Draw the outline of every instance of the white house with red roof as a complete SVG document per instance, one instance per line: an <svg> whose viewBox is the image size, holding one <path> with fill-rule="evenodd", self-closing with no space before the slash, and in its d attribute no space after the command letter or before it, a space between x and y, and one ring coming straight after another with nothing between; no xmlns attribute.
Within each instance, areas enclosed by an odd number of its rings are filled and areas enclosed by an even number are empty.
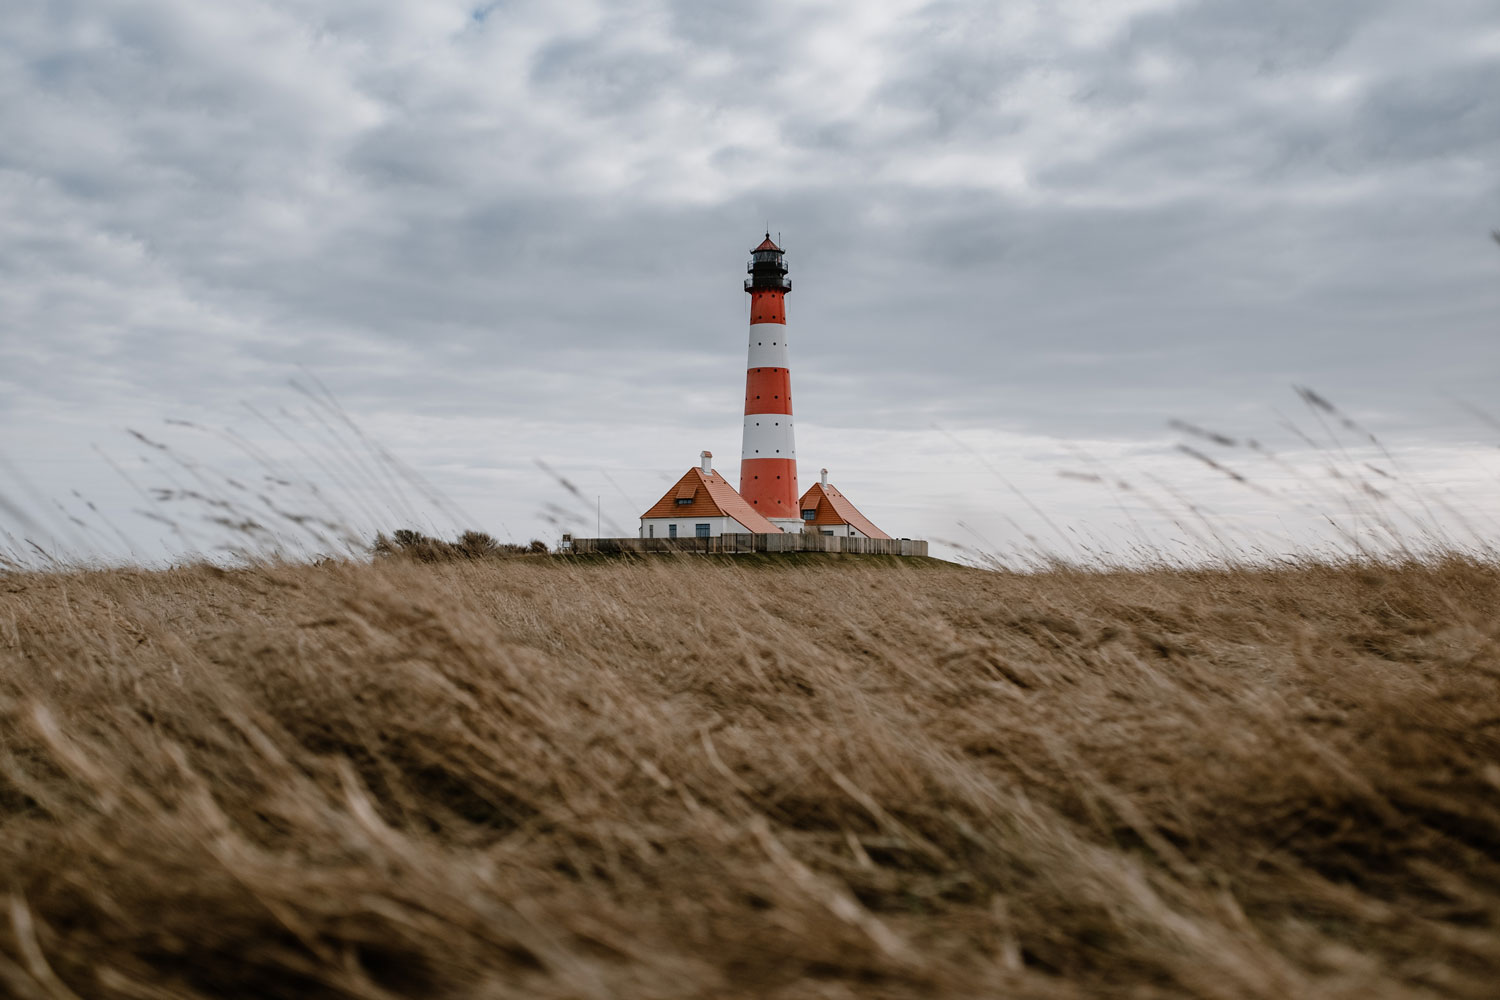
<svg viewBox="0 0 1500 1000"><path fill-rule="evenodd" d="M824 535L844 535L849 537L887 539L892 538L876 526L833 486L828 481L828 471L825 467L821 472L821 479L802 496L799 505L806 530L815 530Z"/></svg>
<svg viewBox="0 0 1500 1000"><path fill-rule="evenodd" d="M691 469L649 509L640 517L640 538L670 538L715 537L723 534L746 533L760 534L783 533L781 529L757 512L725 479L712 469L712 452L702 451L701 465Z"/></svg>

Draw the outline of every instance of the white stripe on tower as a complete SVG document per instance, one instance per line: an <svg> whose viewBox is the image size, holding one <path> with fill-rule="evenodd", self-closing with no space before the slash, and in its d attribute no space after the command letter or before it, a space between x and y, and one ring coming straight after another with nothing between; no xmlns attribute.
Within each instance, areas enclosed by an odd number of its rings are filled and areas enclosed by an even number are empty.
<svg viewBox="0 0 1500 1000"><path fill-rule="evenodd" d="M795 450L792 418L787 414L756 414L745 416L742 459L767 458L795 458Z"/></svg>
<svg viewBox="0 0 1500 1000"><path fill-rule="evenodd" d="M757 323L750 326L750 334L748 366L752 369L760 367L775 367L785 369L789 369L789 355L785 324Z"/></svg>

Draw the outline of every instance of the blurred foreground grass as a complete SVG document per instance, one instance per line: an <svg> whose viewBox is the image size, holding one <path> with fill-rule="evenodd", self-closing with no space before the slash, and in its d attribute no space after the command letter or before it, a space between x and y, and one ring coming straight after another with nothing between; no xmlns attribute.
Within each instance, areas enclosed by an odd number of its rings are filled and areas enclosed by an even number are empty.
<svg viewBox="0 0 1500 1000"><path fill-rule="evenodd" d="M0 988L16 997L918 997L1491 997L1500 978L1500 570L1462 559L1182 571L1005 573L860 560L736 563L693 558L583 563L544 556L442 564L409 561L0 574Z"/></svg>

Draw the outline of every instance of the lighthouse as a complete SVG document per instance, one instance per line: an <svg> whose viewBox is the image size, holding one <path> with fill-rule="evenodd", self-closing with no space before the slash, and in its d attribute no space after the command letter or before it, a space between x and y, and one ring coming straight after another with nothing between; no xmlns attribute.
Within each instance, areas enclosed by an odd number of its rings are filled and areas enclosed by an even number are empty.
<svg viewBox="0 0 1500 1000"><path fill-rule="evenodd" d="M751 251L744 287L750 298L748 357L739 492L754 511L784 530L801 531L802 523L799 502L785 306L785 296L791 289L784 252L766 233L765 239Z"/></svg>
<svg viewBox="0 0 1500 1000"><path fill-rule="evenodd" d="M791 288L784 252L767 234L752 251L743 287L750 297L749 341L739 488L737 493L713 467L711 451L702 451L700 465L687 471L640 519L639 537L674 552L683 544L690 550L717 536L832 536L844 539L837 548L824 547L834 544L802 537L780 541L768 549L769 540L758 542L734 541L735 551L878 551L868 547L857 549L848 546L897 541L874 525L830 482L825 468L820 482L799 496L784 298ZM895 554L911 554L904 538L899 549L880 549Z"/></svg>

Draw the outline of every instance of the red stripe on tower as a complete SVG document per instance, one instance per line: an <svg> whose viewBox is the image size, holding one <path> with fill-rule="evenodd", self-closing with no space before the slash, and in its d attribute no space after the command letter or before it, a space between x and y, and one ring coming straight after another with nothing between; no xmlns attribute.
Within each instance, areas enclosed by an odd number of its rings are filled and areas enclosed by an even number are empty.
<svg viewBox="0 0 1500 1000"><path fill-rule="evenodd" d="M751 308L743 441L739 492L756 512L785 528L800 530L801 519L799 511L784 298L791 288L782 248L773 243L768 232L763 242L753 250L744 286L751 299Z"/></svg>

